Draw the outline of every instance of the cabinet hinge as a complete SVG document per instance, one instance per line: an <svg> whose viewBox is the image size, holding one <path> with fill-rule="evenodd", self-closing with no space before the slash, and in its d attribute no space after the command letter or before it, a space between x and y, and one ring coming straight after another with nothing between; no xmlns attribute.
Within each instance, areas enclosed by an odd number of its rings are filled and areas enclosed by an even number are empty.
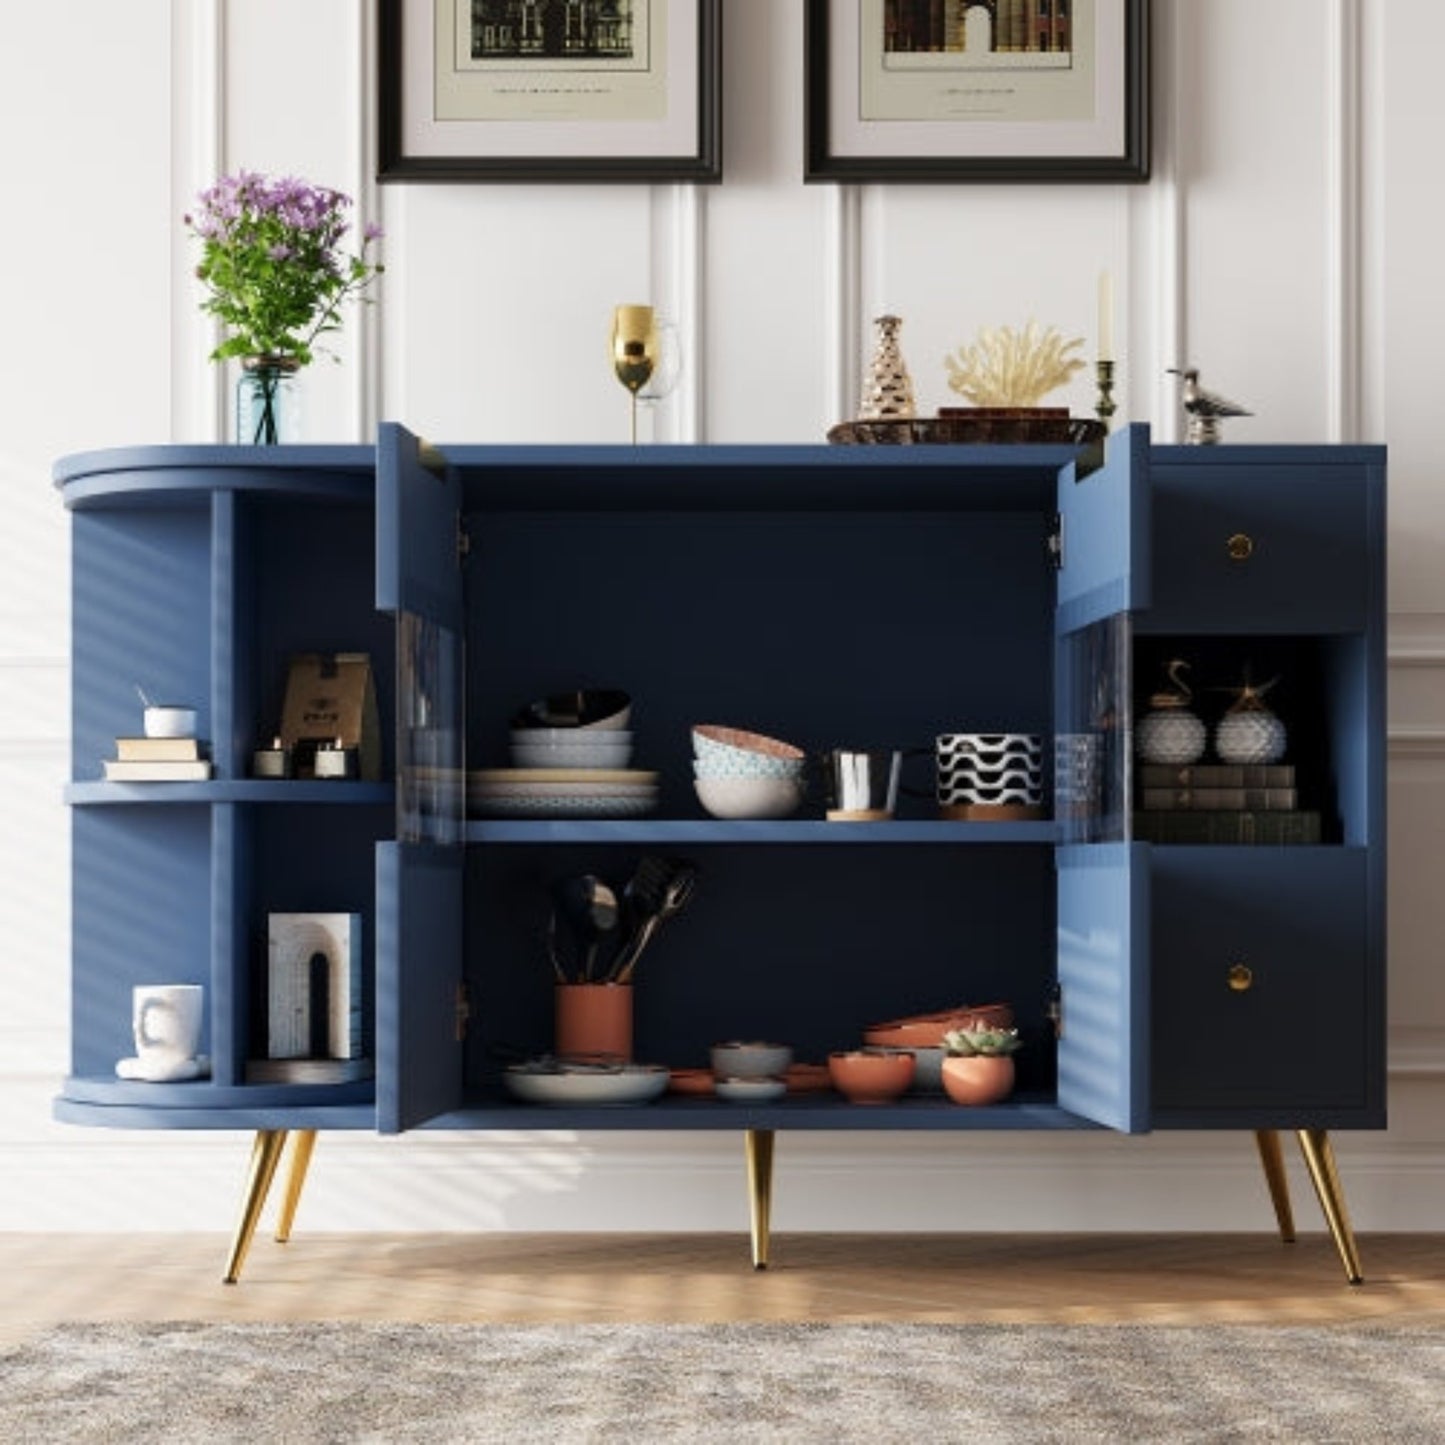
<svg viewBox="0 0 1445 1445"><path fill-rule="evenodd" d="M1064 558L1063 519L1061 514L1055 513L1051 520L1049 532L1046 541L1046 547L1050 563L1054 571L1062 570Z"/></svg>
<svg viewBox="0 0 1445 1445"><path fill-rule="evenodd" d="M1056 982L1051 987L1045 1006L1045 1016L1052 1026L1053 1037L1057 1040L1063 1038L1063 1010L1062 989L1060 984Z"/></svg>
<svg viewBox="0 0 1445 1445"><path fill-rule="evenodd" d="M456 552L459 566L464 563L469 555L471 547L471 541L461 514L457 512L455 519Z"/></svg>
<svg viewBox="0 0 1445 1445"><path fill-rule="evenodd" d="M459 982L456 986L454 1003L455 1015L455 1038L458 1043L464 1042L467 1034L471 1013L468 988L465 982Z"/></svg>

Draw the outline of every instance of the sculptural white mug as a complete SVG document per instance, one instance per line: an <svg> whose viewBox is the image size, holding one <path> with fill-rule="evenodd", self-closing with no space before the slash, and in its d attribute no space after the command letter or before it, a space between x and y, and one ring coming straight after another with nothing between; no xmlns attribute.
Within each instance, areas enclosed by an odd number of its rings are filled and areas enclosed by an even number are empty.
<svg viewBox="0 0 1445 1445"><path fill-rule="evenodd" d="M153 1068L170 1068L196 1059L200 1046L202 1033L204 986L190 984L149 984L133 988L133 1028L137 1059L144 1065Z"/></svg>

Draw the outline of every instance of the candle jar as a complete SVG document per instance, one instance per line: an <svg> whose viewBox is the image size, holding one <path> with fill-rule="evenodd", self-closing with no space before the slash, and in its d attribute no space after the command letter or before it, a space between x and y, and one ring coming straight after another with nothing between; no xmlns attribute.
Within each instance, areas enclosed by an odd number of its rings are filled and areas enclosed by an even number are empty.
<svg viewBox="0 0 1445 1445"><path fill-rule="evenodd" d="M289 778L292 773L290 752L282 745L281 739L277 736L269 747L256 749L253 754L252 763L252 776L258 779L278 779Z"/></svg>

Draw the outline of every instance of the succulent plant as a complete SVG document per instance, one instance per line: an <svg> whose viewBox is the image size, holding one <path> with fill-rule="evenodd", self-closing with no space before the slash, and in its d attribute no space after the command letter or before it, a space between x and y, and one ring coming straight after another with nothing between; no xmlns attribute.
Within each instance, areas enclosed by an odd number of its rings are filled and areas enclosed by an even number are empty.
<svg viewBox="0 0 1445 1445"><path fill-rule="evenodd" d="M943 1042L950 1055L961 1056L1005 1056L1013 1053L1023 1045L1016 1028L978 1028L945 1032Z"/></svg>

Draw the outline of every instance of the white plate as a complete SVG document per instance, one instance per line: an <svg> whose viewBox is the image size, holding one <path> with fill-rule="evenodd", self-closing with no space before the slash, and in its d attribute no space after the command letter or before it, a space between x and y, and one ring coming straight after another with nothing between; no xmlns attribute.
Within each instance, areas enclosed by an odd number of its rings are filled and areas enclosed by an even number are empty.
<svg viewBox="0 0 1445 1445"><path fill-rule="evenodd" d="M621 769L540 768L475 769L467 773L468 786L498 783L596 783L605 782L643 784L655 784L659 776L657 771Z"/></svg>
<svg viewBox="0 0 1445 1445"><path fill-rule="evenodd" d="M552 1105L634 1105L652 1101L666 1089L669 1079L669 1069L656 1065L630 1065L614 1072L575 1071L539 1071L528 1065L513 1065L503 1075L505 1085L512 1094L525 1102Z"/></svg>
<svg viewBox="0 0 1445 1445"><path fill-rule="evenodd" d="M468 797L475 799L522 797L543 798L569 796L582 796L594 798L617 797L635 797L655 795L657 790L654 784L568 782L564 783L505 783L478 785L468 789Z"/></svg>
<svg viewBox="0 0 1445 1445"><path fill-rule="evenodd" d="M657 796L654 790L643 794L608 795L564 794L543 797L523 794L519 795L469 797L469 811L481 816L499 818L589 818L634 818L648 815L657 808Z"/></svg>

